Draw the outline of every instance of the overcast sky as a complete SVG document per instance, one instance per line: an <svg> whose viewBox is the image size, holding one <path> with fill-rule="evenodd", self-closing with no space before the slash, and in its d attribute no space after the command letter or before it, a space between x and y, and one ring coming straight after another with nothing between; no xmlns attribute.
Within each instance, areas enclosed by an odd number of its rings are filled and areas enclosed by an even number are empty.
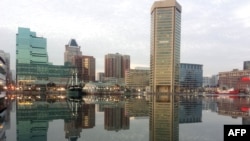
<svg viewBox="0 0 250 141"><path fill-rule="evenodd" d="M26 27L36 32L38 36L42 36L47 38L47 49L49 57L49 61L56 65L63 65L65 46L71 38L75 38L81 48L82 54L96 57L96 72L104 72L104 55L110 53L117 53L130 55L131 59L131 68L138 67L149 67L150 39L150 10L154 0L71 0L10 0L1 0L0 7L0 50L3 50L11 55L11 69L15 69L16 34L19 27ZM244 61L250 60L250 0L177 0L182 6L181 54L181 63L203 64L203 68L204 76L210 76L219 72L230 71L235 68L242 70Z"/></svg>

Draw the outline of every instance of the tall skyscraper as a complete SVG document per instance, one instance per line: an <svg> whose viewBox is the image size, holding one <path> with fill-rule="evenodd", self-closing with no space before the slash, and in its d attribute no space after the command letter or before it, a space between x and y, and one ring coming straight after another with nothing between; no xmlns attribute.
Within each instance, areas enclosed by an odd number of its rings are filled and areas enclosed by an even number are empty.
<svg viewBox="0 0 250 141"><path fill-rule="evenodd" d="M128 55L123 55L122 58L122 78L125 78L125 74L127 70L130 70L130 56Z"/></svg>
<svg viewBox="0 0 250 141"><path fill-rule="evenodd" d="M150 54L151 76L151 88L152 92L167 92L171 93L177 91L179 86L179 75L180 53L181 27L181 5L175 0L164 0L160 1L155 1L151 9L151 49Z"/></svg>
<svg viewBox="0 0 250 141"><path fill-rule="evenodd" d="M120 78L124 78L125 76L125 72L130 69L130 56L128 55L122 55L118 53L114 54L109 54L105 55L105 77L111 77Z"/></svg>
<svg viewBox="0 0 250 141"><path fill-rule="evenodd" d="M69 43L66 45L65 46L64 59L64 63L70 63L72 65L76 65L75 56L82 56L82 52L80 51L81 47L79 46L78 45L75 39L70 39Z"/></svg>
<svg viewBox="0 0 250 141"><path fill-rule="evenodd" d="M149 134L150 141L179 141L179 133L178 100L173 94L166 94L176 92L179 88L179 76L180 54L180 45L181 23L181 6L174 0L162 0L154 2L151 9L151 48L150 52L151 80L150 87L151 85L151 91L155 93L152 97L150 103L150 121Z"/></svg>

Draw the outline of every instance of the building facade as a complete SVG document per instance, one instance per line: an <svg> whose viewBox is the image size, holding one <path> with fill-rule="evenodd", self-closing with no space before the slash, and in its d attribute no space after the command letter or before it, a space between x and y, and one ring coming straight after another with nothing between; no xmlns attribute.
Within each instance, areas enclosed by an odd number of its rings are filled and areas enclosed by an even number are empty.
<svg viewBox="0 0 250 141"><path fill-rule="evenodd" d="M30 29L29 28L25 28L19 27L18 29L18 33L16 36L16 61L17 65L20 64L48 64L47 44L47 39L42 37L38 37L36 36L36 32L30 31Z"/></svg>
<svg viewBox="0 0 250 141"><path fill-rule="evenodd" d="M82 60L83 64L82 62L83 72L83 80L84 82L95 81L95 71L96 73L95 69L96 71L95 67L96 65L95 58L92 56L84 56L86 55L82 56Z"/></svg>
<svg viewBox="0 0 250 141"><path fill-rule="evenodd" d="M122 55L118 53L114 54L109 54L105 55L105 77L111 77L120 78L124 78L125 76L125 72L130 69L130 56L128 55Z"/></svg>
<svg viewBox="0 0 250 141"><path fill-rule="evenodd" d="M132 90L137 91L145 91L146 87L149 86L150 74L150 70L148 69L149 70L141 69L131 69L127 71L125 77L125 83L126 87L127 87Z"/></svg>
<svg viewBox="0 0 250 141"><path fill-rule="evenodd" d="M105 76L104 72L98 72L97 75L97 81L102 82L104 82L104 78Z"/></svg>
<svg viewBox="0 0 250 141"><path fill-rule="evenodd" d="M56 84L63 85L67 84L67 80L71 77L72 70L72 66L51 65L53 64L48 62L47 46L47 42L46 38L36 36L36 32L30 31L30 29L28 28L24 28L20 27L18 28L18 32L16 35L16 84L20 87L24 89L26 89L28 86L46 84L50 82L52 82Z"/></svg>
<svg viewBox="0 0 250 141"><path fill-rule="evenodd" d="M162 1L155 1L151 9L151 46L150 55L151 77L151 90L154 92L167 92L171 93L179 90L179 76L180 56L180 52L181 30L181 6L174 0L164 0Z"/></svg>
<svg viewBox="0 0 250 141"><path fill-rule="evenodd" d="M195 91L202 87L203 79L203 65L198 64L194 64L182 63L180 65L180 90L183 91Z"/></svg>
<svg viewBox="0 0 250 141"><path fill-rule="evenodd" d="M130 56L128 55L123 55L122 58L122 78L125 78L125 74L127 70L130 70Z"/></svg>

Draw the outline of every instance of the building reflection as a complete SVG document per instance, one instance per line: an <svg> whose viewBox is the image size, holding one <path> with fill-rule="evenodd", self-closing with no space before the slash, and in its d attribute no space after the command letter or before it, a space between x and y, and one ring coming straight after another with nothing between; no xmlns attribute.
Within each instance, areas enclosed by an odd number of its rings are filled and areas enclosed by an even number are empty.
<svg viewBox="0 0 250 141"><path fill-rule="evenodd" d="M47 141L47 134L49 126L49 121L60 119L64 119L64 124L65 138L71 141L76 141L81 136L82 129L87 128L93 128L95 125L95 104L88 104L84 103L81 99L77 100L57 99L51 99L48 101L39 100L29 97L22 96L24 97L18 97L16 106L17 108L16 112L17 126L17 141Z"/></svg>
<svg viewBox="0 0 250 141"><path fill-rule="evenodd" d="M64 120L64 124L65 138L69 140L70 141L76 141L80 136L81 131L82 133L82 129L93 128L95 125L95 105L93 104L87 104L82 102L84 101L80 101L75 99L73 100L67 100L67 105L68 103L71 113L71 117L70 119L66 119Z"/></svg>
<svg viewBox="0 0 250 141"><path fill-rule="evenodd" d="M130 122L129 117L126 113L125 111L125 107L124 103L120 102L116 102L118 103L109 104L111 105L106 105L104 108L104 129L110 131L114 131L125 130L129 129L129 126Z"/></svg>
<svg viewBox="0 0 250 141"><path fill-rule="evenodd" d="M149 115L149 101L145 99L147 98L145 96L137 95L138 96L130 97L130 98L126 100L125 105L126 113L131 117L148 117Z"/></svg>
<svg viewBox="0 0 250 141"><path fill-rule="evenodd" d="M219 115L231 116L233 118L242 118L242 124L245 125L250 125L250 97L248 96L236 96L232 97L228 96L222 96L217 98L218 112Z"/></svg>
<svg viewBox="0 0 250 141"><path fill-rule="evenodd" d="M190 95L188 96L180 96L179 99L179 123L193 123L202 122L202 98L196 96Z"/></svg>
<svg viewBox="0 0 250 141"><path fill-rule="evenodd" d="M6 141L6 130L10 129L10 113L12 109L12 105L13 101L11 98L12 97L0 97L0 108L1 106L0 113L0 141Z"/></svg>
<svg viewBox="0 0 250 141"><path fill-rule="evenodd" d="M170 94L154 94L156 95L152 95L150 102L150 112L149 110L150 119L149 124L150 122L149 129L150 134L149 136L149 140L152 141L178 141L179 139L179 122L178 101L178 97L174 96Z"/></svg>

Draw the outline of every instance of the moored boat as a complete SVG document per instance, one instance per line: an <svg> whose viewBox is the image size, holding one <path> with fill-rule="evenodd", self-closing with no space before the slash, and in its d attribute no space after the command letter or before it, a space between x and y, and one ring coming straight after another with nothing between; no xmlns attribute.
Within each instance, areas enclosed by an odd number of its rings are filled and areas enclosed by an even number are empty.
<svg viewBox="0 0 250 141"><path fill-rule="evenodd" d="M83 89L83 87L80 82L77 81L79 81L77 75L77 73L73 73L71 78L70 83L68 86L66 92L68 93L66 93L68 98L74 98L72 99L77 98L81 98L83 94L82 87Z"/></svg>
<svg viewBox="0 0 250 141"><path fill-rule="evenodd" d="M238 94L241 92L239 90L232 88L224 89L220 89L218 88L215 92L215 94Z"/></svg>

